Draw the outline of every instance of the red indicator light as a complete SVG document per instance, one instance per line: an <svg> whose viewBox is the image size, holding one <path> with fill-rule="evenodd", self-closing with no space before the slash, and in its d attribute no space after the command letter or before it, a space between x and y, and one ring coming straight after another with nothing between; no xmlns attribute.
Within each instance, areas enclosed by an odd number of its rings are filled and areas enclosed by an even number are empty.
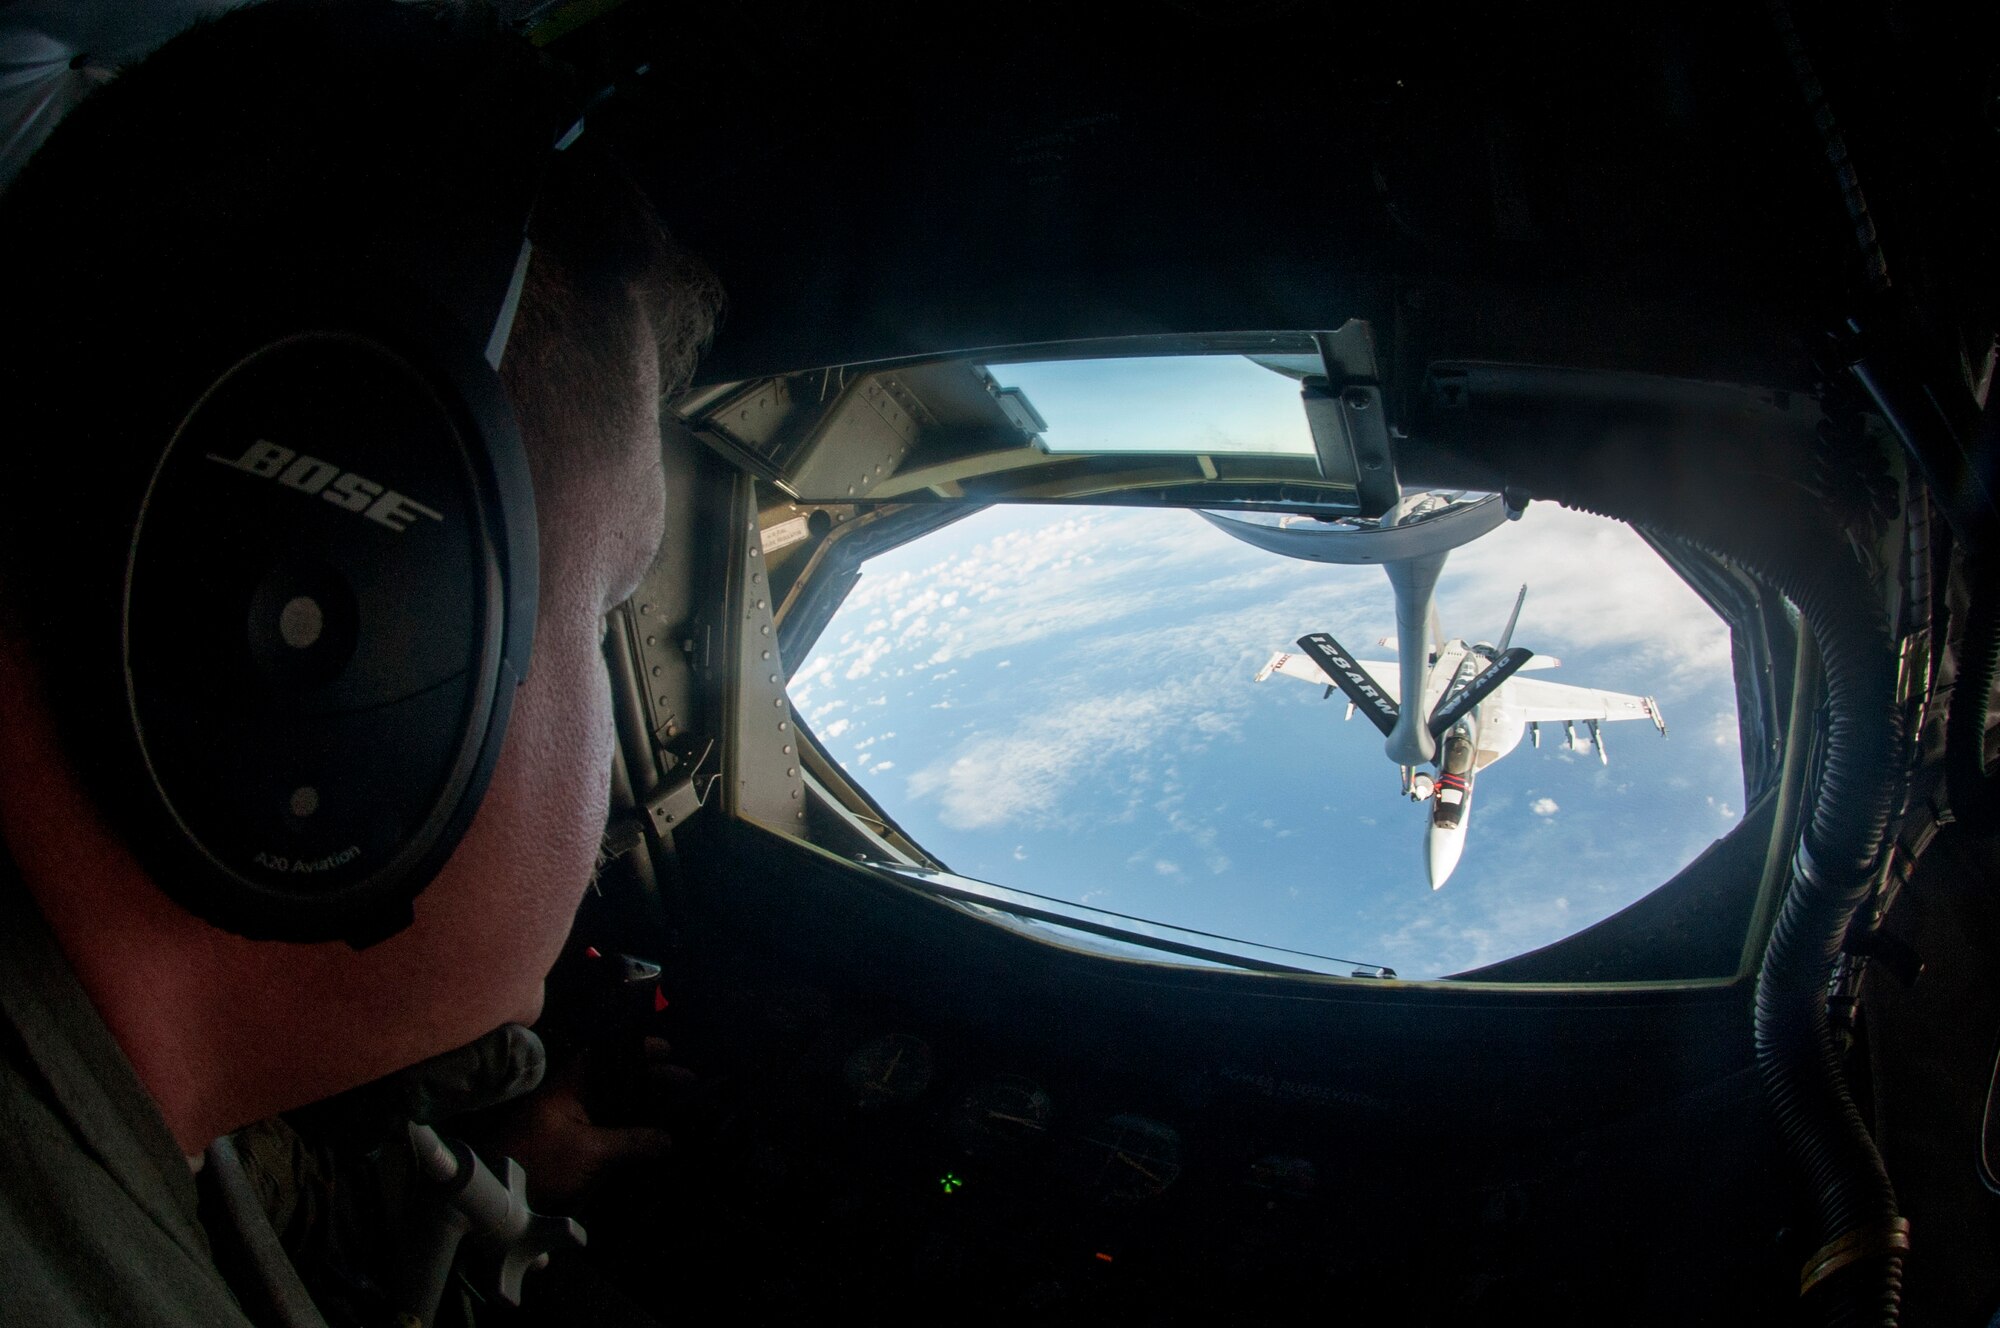
<svg viewBox="0 0 2000 1328"><path fill-rule="evenodd" d="M592 959L601 959L602 956L599 950L594 946L588 946L585 952L586 957Z"/></svg>
<svg viewBox="0 0 2000 1328"><path fill-rule="evenodd" d="M1113 1256L1107 1253L1101 1252L1097 1252L1094 1256L1097 1261L1108 1263L1113 1262Z"/></svg>
<svg viewBox="0 0 2000 1328"><path fill-rule="evenodd" d="M668 1007L669 1003L662 990L656 986L653 1006L655 1013L665 1011Z"/></svg>

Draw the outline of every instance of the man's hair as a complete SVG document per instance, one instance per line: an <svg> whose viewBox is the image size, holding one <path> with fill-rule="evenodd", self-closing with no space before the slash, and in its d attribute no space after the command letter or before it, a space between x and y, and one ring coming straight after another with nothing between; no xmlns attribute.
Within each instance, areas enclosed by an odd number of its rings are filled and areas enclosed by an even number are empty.
<svg viewBox="0 0 2000 1328"><path fill-rule="evenodd" d="M473 9L354 0L271 0L199 25L84 99L0 197L0 286L10 297L0 336L0 399L6 402L9 518L0 524L0 614L54 675L81 658L115 667L116 597L135 514L150 473L194 390L283 325L288 286L336 283L397 268L412 233L450 234L459 171L473 195L511 168L531 184L542 161L495 159L510 124L520 157L533 156L522 109L583 105L567 76ZM714 278L670 241L641 192L588 135L549 161L530 231L536 247L516 334L524 362L506 364L504 380L532 439L605 432L550 428L533 417L559 407L565 422L628 411L641 330L656 338L663 391L684 384L720 306ZM535 398L555 390L549 375L562 375L560 406ZM542 156L560 126L550 114Z"/></svg>
<svg viewBox="0 0 2000 1328"><path fill-rule="evenodd" d="M613 158L588 150L571 149L554 159L530 228L534 250L502 372L539 476L551 465L565 470L606 460L598 448L623 445L622 414L636 407L657 411L658 402L636 402L632 375L640 353L649 351L657 360L660 393L668 396L687 386L711 335L721 303L720 289L709 269L672 241L643 194ZM564 452L556 457L534 444L548 438L564 439Z"/></svg>

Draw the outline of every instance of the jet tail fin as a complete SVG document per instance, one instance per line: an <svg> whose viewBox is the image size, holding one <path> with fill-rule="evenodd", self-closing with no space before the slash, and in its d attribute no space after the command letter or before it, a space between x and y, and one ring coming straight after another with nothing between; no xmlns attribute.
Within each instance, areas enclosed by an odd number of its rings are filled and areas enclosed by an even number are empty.
<svg viewBox="0 0 2000 1328"><path fill-rule="evenodd" d="M1353 658L1336 640L1326 633L1313 633L1298 639L1297 644L1386 737L1394 727L1400 713L1397 702L1386 694L1362 665Z"/></svg>
<svg viewBox="0 0 2000 1328"><path fill-rule="evenodd" d="M1439 738L1532 658L1533 652L1523 648L1513 648L1505 652L1459 691L1448 693L1431 716L1429 726L1433 739Z"/></svg>

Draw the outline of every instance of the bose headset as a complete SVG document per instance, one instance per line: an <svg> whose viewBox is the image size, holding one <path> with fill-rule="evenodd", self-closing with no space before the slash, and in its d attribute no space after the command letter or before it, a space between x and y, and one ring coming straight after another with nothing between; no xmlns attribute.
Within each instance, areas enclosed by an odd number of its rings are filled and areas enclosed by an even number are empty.
<svg viewBox="0 0 2000 1328"><path fill-rule="evenodd" d="M128 529L117 624L121 698L95 697L94 792L155 880L177 903L249 938L371 944L410 924L414 899L458 845L491 778L534 636L538 588L537 522L526 457L497 373L528 264L527 228L545 167L581 128L574 99L510 95L504 79L519 80L525 47L486 95L453 94L461 115L446 159L393 170L383 198L354 215L390 219L340 254L307 240L275 259L239 260L225 233L212 248L174 256L191 277L173 277L159 308L195 308L195 345L159 350L165 371L134 394L144 409L111 417L103 429L138 430L156 456ZM220 21L288 27L399 54L430 43L467 68L461 49L495 49L492 31L470 42L450 17L278 1ZM74 696L57 708L74 733L80 722Z"/></svg>

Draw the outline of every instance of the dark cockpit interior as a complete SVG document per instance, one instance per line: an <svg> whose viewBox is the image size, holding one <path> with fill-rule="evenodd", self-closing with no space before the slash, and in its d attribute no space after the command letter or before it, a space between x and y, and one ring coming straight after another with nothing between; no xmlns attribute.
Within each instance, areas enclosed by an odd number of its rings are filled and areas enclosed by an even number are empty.
<svg viewBox="0 0 2000 1328"><path fill-rule="evenodd" d="M676 231L715 264L732 299L724 335L665 429L680 507L659 565L615 633L624 743L618 847L576 940L660 959L675 1049L714 1083L664 1181L599 1219L591 1255L627 1294L663 1310L697 1288L770 1319L846 1302L874 1315L1161 1322L1349 1311L1420 1321L1750 1322L1858 1312L1899 1288L1913 1322L1980 1322L1995 1309L1992 1062L2000 1005L1985 969L1996 920L1981 768L1988 670L1953 688L1986 639L1996 185L1991 40L1944 10L1659 12L1511 5L1462 17L1277 4L1100 12L1031 5L977 18L923 10L616 13L572 38L592 55L658 50L614 120ZM1308 972L1141 928L1092 929L1093 919L948 873L830 759L783 689L866 560L997 500L1380 513L1383 484L1466 487L1600 511L1639 525L1731 628L1749 809L1741 825L1654 894L1564 942L1440 983ZM1224 350L1315 356L1302 387L1340 410L1350 452L1295 460L1054 455L967 361L1137 352ZM1855 1137L1865 1123L1886 1166L1888 1193Z"/></svg>
<svg viewBox="0 0 2000 1328"><path fill-rule="evenodd" d="M1451 11L1258 0L1119 6L661 6L634 1L530 8L527 31L611 91L589 117L729 295L725 323L692 388L662 410L670 515L658 562L606 634L620 744L602 866L550 988L550 1046L595 1046L594 1111L674 1132L671 1158L606 1186L580 1214L590 1243L528 1279L525 1322L718 1313L740 1320L1184 1323L1374 1314L1412 1323L1894 1322L1980 1324L2000 1310L2000 985L1988 704L2000 651L1991 395L2000 325L2000 18L1945 4L1697 10L1519 3ZM1631 523L1728 627L1743 766L1743 813L1726 835L1634 904L1555 943L1435 981L1317 962L956 875L835 758L786 689L868 561L996 504L1096 504L1371 521L1422 489L1501 494L1509 507L1559 503ZM988 372L993 363L1222 353L1289 365L1315 449L1281 456L1051 449L1032 401ZM698 1078L660 1115L640 1090L639 1038L656 1034Z"/></svg>

